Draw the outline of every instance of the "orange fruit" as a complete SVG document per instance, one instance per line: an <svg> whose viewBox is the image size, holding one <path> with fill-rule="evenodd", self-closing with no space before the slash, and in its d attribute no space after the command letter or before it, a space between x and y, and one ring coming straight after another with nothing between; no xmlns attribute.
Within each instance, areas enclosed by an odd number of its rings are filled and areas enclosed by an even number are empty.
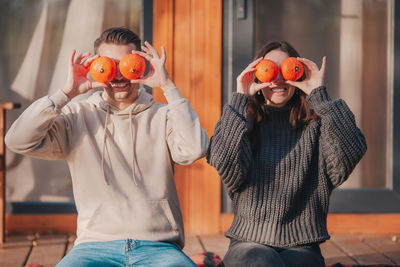
<svg viewBox="0 0 400 267"><path fill-rule="evenodd" d="M276 63L272 61L267 59L262 59L256 66L255 76L262 82L270 82L274 80L277 76L279 72L279 69Z"/></svg>
<svg viewBox="0 0 400 267"><path fill-rule="evenodd" d="M303 65L297 58L293 57L289 57L284 60L281 63L280 67L282 76L285 80L296 81L302 77L304 73L304 67Z"/></svg>
<svg viewBox="0 0 400 267"><path fill-rule="evenodd" d="M108 57L103 56L96 59L91 63L90 70L90 74L94 80L98 82L105 83L109 82L114 79L116 72L116 65L114 61L112 59Z"/></svg>
<svg viewBox="0 0 400 267"><path fill-rule="evenodd" d="M145 61L143 57L137 54L128 54L123 57L119 63L119 69L122 75L126 78L130 80L137 79L141 77L145 71L146 67L146 65Z"/></svg>

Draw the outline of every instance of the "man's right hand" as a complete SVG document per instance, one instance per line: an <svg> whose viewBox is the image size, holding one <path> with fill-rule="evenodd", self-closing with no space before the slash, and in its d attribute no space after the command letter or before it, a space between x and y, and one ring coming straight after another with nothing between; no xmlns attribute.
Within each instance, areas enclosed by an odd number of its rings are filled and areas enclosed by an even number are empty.
<svg viewBox="0 0 400 267"><path fill-rule="evenodd" d="M98 55L90 56L89 52L80 55L75 59L76 50L74 50L71 56L69 64L67 81L63 89L62 89L65 94L71 99L80 94L85 93L91 89L96 88L104 87L108 86L104 83L101 83L94 81L89 80L87 77L87 73L89 72L90 66L93 61L100 56Z"/></svg>

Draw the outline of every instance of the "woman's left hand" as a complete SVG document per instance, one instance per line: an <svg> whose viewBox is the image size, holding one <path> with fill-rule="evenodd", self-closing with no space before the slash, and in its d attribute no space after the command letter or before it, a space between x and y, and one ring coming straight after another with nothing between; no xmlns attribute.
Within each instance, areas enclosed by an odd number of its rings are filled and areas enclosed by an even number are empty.
<svg viewBox="0 0 400 267"><path fill-rule="evenodd" d="M305 94L309 95L313 89L317 88L323 85L324 85L324 80L326 64L326 57L324 56L322 60L322 64L320 70L318 67L313 61L303 58L297 58L298 60L302 62L305 67L306 74L306 78L302 81L297 82L295 81L286 81L287 84L294 86L302 90Z"/></svg>

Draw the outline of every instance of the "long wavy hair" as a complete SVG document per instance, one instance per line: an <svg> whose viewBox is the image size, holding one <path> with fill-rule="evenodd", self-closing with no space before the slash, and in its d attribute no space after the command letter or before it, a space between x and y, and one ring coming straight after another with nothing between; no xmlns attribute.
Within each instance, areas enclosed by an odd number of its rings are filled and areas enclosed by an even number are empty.
<svg viewBox="0 0 400 267"><path fill-rule="evenodd" d="M318 117L306 99L307 95L303 91L298 88L295 88L295 92L292 97L287 103L286 105L290 105L290 113L289 122L293 129L298 129L307 125L318 118ZM261 90L252 97L252 101L247 111L251 124L251 128L250 133L253 141L253 148L256 149L257 143L256 145L257 136L255 136L255 129L268 121L268 111L265 106L265 99ZM272 41L272 42L265 44L255 56L254 60L258 58L263 57L269 52L273 50L279 50L287 53L291 57L299 57L299 53L288 43L284 41ZM305 74L298 80L300 81L305 78Z"/></svg>

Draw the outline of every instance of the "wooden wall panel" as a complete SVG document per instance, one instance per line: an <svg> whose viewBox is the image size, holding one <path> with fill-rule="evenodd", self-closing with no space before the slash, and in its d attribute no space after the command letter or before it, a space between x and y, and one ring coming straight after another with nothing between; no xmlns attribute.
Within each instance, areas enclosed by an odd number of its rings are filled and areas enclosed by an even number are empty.
<svg viewBox="0 0 400 267"><path fill-rule="evenodd" d="M359 234L381 234L396 233L400 233L400 214L394 214L329 214L327 224L329 234L330 233Z"/></svg>
<svg viewBox="0 0 400 267"><path fill-rule="evenodd" d="M10 215L6 214L6 229L8 234L19 233L68 233L72 234L76 233L77 223L77 214L42 214Z"/></svg>
<svg viewBox="0 0 400 267"><path fill-rule="evenodd" d="M174 23L174 1L168 0L165 1L161 0L154 0L153 3L153 45L161 55L161 45L165 46L167 59L166 64L166 68L172 80L174 77L173 65L174 61L173 59L174 47L173 37ZM165 103L166 101L161 90L154 87L153 91L153 95L156 101Z"/></svg>
<svg viewBox="0 0 400 267"><path fill-rule="evenodd" d="M206 131L209 137L212 135L214 127L221 113L221 79L222 15L222 1L202 0L154 0L153 40L157 49L166 42L174 50L166 52L173 57L167 58L167 68L171 77L179 88L181 93L190 103L199 116L203 127ZM187 167L176 166L175 179L181 203L186 232L198 234L207 233L215 233L219 232L220 206L220 180L215 170L207 164L204 158ZM157 90L154 95L157 102L164 99Z"/></svg>

